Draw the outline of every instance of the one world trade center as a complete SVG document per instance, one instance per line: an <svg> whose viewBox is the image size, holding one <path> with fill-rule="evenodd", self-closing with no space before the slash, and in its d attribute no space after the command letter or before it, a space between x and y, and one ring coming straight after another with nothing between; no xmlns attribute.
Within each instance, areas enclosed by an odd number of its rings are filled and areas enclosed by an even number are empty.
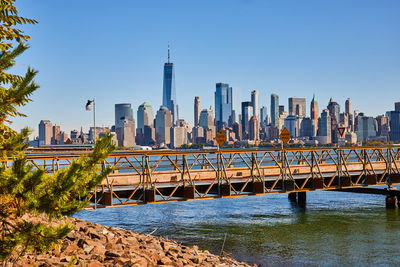
<svg viewBox="0 0 400 267"><path fill-rule="evenodd" d="M174 71L174 67L172 62L170 62L170 49L168 44L168 62L164 64L163 88L163 106L167 107L171 112L172 114L174 125L179 118L177 102L176 101L175 80Z"/></svg>

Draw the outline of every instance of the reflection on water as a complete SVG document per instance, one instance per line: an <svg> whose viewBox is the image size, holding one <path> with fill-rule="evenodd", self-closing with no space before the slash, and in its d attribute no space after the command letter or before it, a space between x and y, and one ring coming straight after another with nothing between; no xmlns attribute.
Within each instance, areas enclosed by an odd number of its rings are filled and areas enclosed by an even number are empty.
<svg viewBox="0 0 400 267"><path fill-rule="evenodd" d="M400 238L400 216L398 210L386 210L384 196L356 194L352 193L318 191L307 193L307 203L304 209L288 201L286 194L184 202L101 209L94 212L82 211L76 214L76 217L106 225L117 226L147 234L157 228L155 234L173 239L188 245L197 245L214 253L220 253L223 240L226 232L227 236L224 249L236 259L267 266L305 265L309 266L324 265L361 265L365 266L380 265L400 265L400 250L397 242Z"/></svg>

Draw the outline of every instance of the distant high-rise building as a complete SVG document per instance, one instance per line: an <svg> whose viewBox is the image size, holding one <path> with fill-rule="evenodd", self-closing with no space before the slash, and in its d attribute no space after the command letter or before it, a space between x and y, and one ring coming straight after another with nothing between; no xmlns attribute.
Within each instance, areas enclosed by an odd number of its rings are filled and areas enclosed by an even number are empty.
<svg viewBox="0 0 400 267"><path fill-rule="evenodd" d="M92 127L91 126L89 130L89 134L88 138L93 142L95 139L104 137L106 132L107 133L110 132L110 129L106 127L97 127L96 125L96 128Z"/></svg>
<svg viewBox="0 0 400 267"><path fill-rule="evenodd" d="M194 100L194 126L198 126L199 125L200 113L201 112L200 97L198 96L196 96Z"/></svg>
<svg viewBox="0 0 400 267"><path fill-rule="evenodd" d="M281 115L285 113L285 110L284 105L279 105L279 115Z"/></svg>
<svg viewBox="0 0 400 267"><path fill-rule="evenodd" d="M303 118L300 123L300 136L303 137L311 137L315 136L314 129L313 121L314 123L314 121L309 118Z"/></svg>
<svg viewBox="0 0 400 267"><path fill-rule="evenodd" d="M400 102L396 102L394 103L395 105L395 111L399 111L400 113Z"/></svg>
<svg viewBox="0 0 400 267"><path fill-rule="evenodd" d="M212 129L214 126L214 112L210 106L210 109L203 109L200 114L199 125L205 129L210 128L208 129Z"/></svg>
<svg viewBox="0 0 400 267"><path fill-rule="evenodd" d="M192 128L192 139L194 144L203 144L205 143L204 132L204 128L200 126L196 126Z"/></svg>
<svg viewBox="0 0 400 267"><path fill-rule="evenodd" d="M255 90L251 92L251 99L253 110L253 116L256 116L258 123L259 121L259 101L258 92L259 91Z"/></svg>
<svg viewBox="0 0 400 267"><path fill-rule="evenodd" d="M184 126L175 126L171 128L170 129L171 147L176 148L178 148L185 144L187 144L187 132Z"/></svg>
<svg viewBox="0 0 400 267"><path fill-rule="evenodd" d="M322 113L321 112L320 123L320 131L319 129L320 134L318 135L322 136L326 136L327 138L327 139L326 143L330 143L331 139L331 118L330 113L328 109L324 109Z"/></svg>
<svg viewBox="0 0 400 267"><path fill-rule="evenodd" d="M350 114L352 113L351 108L351 100L348 98L345 102L345 112L346 114Z"/></svg>
<svg viewBox="0 0 400 267"><path fill-rule="evenodd" d="M357 139L362 141L366 141L368 137L374 137L376 136L375 121L373 117L361 116L359 116L358 120L358 124L356 133L357 135Z"/></svg>
<svg viewBox="0 0 400 267"><path fill-rule="evenodd" d="M275 94L271 94L271 114L270 112L271 120L271 125L277 127L279 127L279 96Z"/></svg>
<svg viewBox="0 0 400 267"><path fill-rule="evenodd" d="M137 112L137 133L140 134L144 134L145 128L145 126L148 126L153 127L154 125L154 117L153 110L151 105L145 102L139 106Z"/></svg>
<svg viewBox="0 0 400 267"><path fill-rule="evenodd" d="M327 107L330 113L331 118L332 120L336 120L338 123L339 119L340 109L340 105L336 102L333 101L331 97Z"/></svg>
<svg viewBox="0 0 400 267"><path fill-rule="evenodd" d="M55 145L60 144L61 144L61 137L60 133L61 135L60 126L58 125L54 125L52 129L52 133L51 144Z"/></svg>
<svg viewBox="0 0 400 267"><path fill-rule="evenodd" d="M298 117L293 115L288 115L284 120L284 127L286 127L290 133L292 137L293 138L294 138L298 137L300 132L300 128L298 124Z"/></svg>
<svg viewBox="0 0 400 267"><path fill-rule="evenodd" d="M48 120L41 120L39 124L39 146L45 145L49 145L51 144L52 134L52 123Z"/></svg>
<svg viewBox="0 0 400 267"><path fill-rule="evenodd" d="M229 126L231 121L232 124L232 110L233 105L232 100L233 100L232 95L232 87L229 87L229 84L221 83L217 83L216 85L215 100L215 123L217 130L221 129L224 125Z"/></svg>
<svg viewBox="0 0 400 267"><path fill-rule="evenodd" d="M255 141L259 141L259 123L256 116L254 115L253 115L250 120L249 123L249 138L247 139Z"/></svg>
<svg viewBox="0 0 400 267"><path fill-rule="evenodd" d="M400 140L400 111L390 111L390 137L391 141L399 142Z"/></svg>
<svg viewBox="0 0 400 267"><path fill-rule="evenodd" d="M235 132L235 136L237 140L242 140L242 133L241 124L237 122L235 122L232 127L233 129L234 134Z"/></svg>
<svg viewBox="0 0 400 267"><path fill-rule="evenodd" d="M253 115L253 107L252 102L248 102L248 101L246 102L242 102L242 124L241 122L242 128L242 138L244 139L248 137L249 133L249 122L251 118Z"/></svg>
<svg viewBox="0 0 400 267"><path fill-rule="evenodd" d="M123 103L119 104L115 104L115 128L120 127L123 125L125 118L127 118L133 120L133 111L131 107L131 104L126 103Z"/></svg>
<svg viewBox="0 0 400 267"><path fill-rule="evenodd" d="M122 125L116 127L116 131L118 146L125 147L132 147L136 145L135 140L135 124L132 118L128 117L122 120Z"/></svg>
<svg viewBox="0 0 400 267"><path fill-rule="evenodd" d="M77 130L72 130L70 133L70 138L73 139L78 139L79 135L79 131Z"/></svg>
<svg viewBox="0 0 400 267"><path fill-rule="evenodd" d="M123 134L123 130L120 129L126 128L129 123L129 127L133 126L128 122L132 121L133 122L134 121L133 116L133 111L131 107L131 104L127 103L122 103L120 104L115 104L115 129L118 142L122 147L123 140L123 136L120 134ZM96 136L98 136L98 133L96 133ZM96 130L97 132L97 128L96 126Z"/></svg>
<svg viewBox="0 0 400 267"><path fill-rule="evenodd" d="M162 105L170 110L172 114L172 123L175 123L178 118L177 106L176 95L175 82L174 65L170 60L170 49L168 44L168 62L164 64L163 86L163 101Z"/></svg>
<svg viewBox="0 0 400 267"><path fill-rule="evenodd" d="M268 124L268 113L267 106L263 106L260 110L260 126L262 127L266 127Z"/></svg>
<svg viewBox="0 0 400 267"><path fill-rule="evenodd" d="M310 105L310 116L313 130L312 128L312 132L313 132L312 136L315 136L317 132L318 128L318 119L319 115L318 110L318 103L315 99L315 95L313 95L313 98Z"/></svg>
<svg viewBox="0 0 400 267"><path fill-rule="evenodd" d="M381 116L376 117L377 127L377 136L383 136L387 137L389 136L390 128L389 118L385 116L381 115Z"/></svg>
<svg viewBox="0 0 400 267"><path fill-rule="evenodd" d="M294 98L292 97L288 99L289 109L289 115L294 115L306 117L306 99L304 98ZM296 110L301 111L301 113L296 113ZM299 108L296 107L299 106Z"/></svg>
<svg viewBox="0 0 400 267"><path fill-rule="evenodd" d="M159 110L157 112L155 120L155 126L156 142L159 144L163 143L166 145L170 144L170 129L173 125L172 118L172 113L167 107L161 106Z"/></svg>
<svg viewBox="0 0 400 267"><path fill-rule="evenodd" d="M336 102L333 101L331 97L329 103L327 107L329 111L331 119L331 142L333 143L337 143L338 141L338 133L337 128L339 123L340 117L340 105Z"/></svg>

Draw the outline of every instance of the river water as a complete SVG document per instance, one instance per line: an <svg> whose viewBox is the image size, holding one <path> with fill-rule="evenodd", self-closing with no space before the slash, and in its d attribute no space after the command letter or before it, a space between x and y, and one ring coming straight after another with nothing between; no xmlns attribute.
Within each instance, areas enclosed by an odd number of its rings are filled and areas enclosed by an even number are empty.
<svg viewBox="0 0 400 267"><path fill-rule="evenodd" d="M198 245L200 248L219 255L226 235L224 250L237 260L267 266L387 266L400 266L400 210L386 210L385 205L385 197L380 195L370 195L351 193L320 191L307 192L306 208L302 208L290 202L285 194L206 200L99 209L95 211L80 211L74 216L83 219L104 225L115 226L143 233L149 233L173 239L186 245Z"/></svg>

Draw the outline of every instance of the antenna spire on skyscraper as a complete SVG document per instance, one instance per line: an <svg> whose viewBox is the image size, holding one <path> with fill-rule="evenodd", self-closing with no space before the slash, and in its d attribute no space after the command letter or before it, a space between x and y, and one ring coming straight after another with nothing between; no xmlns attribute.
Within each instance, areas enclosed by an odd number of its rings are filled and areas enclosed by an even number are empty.
<svg viewBox="0 0 400 267"><path fill-rule="evenodd" d="M170 45L168 41L168 63L170 63Z"/></svg>

